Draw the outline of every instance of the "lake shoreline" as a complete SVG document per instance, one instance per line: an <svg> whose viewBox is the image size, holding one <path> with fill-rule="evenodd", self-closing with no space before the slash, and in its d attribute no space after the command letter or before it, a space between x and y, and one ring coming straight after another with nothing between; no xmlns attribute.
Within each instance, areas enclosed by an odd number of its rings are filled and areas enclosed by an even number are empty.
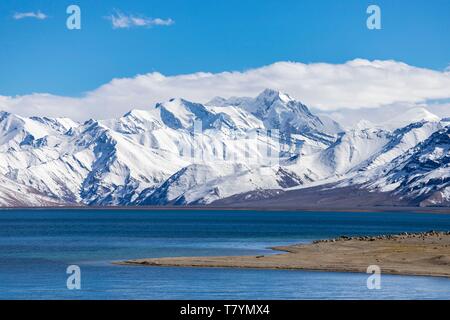
<svg viewBox="0 0 450 320"><path fill-rule="evenodd" d="M160 267L228 268L302 270L338 272L349 272L366 273L369 265L376 265L380 267L381 273L399 275L429 276L450 278L450 232L441 232L432 231L418 233L390 235L355 237L348 237L344 236L334 239L318 240L308 244L300 244L274 247L270 248L284 253L256 256L230 256L208 257L182 257L139 259L112 262L117 265Z"/></svg>
<svg viewBox="0 0 450 320"><path fill-rule="evenodd" d="M291 207L287 208L283 207L269 206L261 208L257 207L238 206L234 207L208 206L97 206L69 205L67 206L33 207L25 207L21 206L13 207L0 207L0 211L17 211L21 210L38 211L78 210L83 211L91 210L100 211L232 211L247 212L251 211L270 212L345 212L368 213L390 213L394 212L417 213L446 214L450 214L450 207L404 207L400 206L358 207Z"/></svg>

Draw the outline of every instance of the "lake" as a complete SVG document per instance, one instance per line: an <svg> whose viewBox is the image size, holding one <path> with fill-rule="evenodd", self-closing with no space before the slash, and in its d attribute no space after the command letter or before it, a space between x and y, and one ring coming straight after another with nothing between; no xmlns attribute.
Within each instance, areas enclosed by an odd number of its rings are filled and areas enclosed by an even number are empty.
<svg viewBox="0 0 450 320"><path fill-rule="evenodd" d="M273 254L269 246L309 242L316 239L330 238L342 235L372 235L435 230L450 231L450 214L411 213L300 212L212 211L73 210L4 210L0 212L0 299L450 299L450 279L443 278L382 275L381 290L368 290L366 284L368 274L302 271L270 270L249 270L194 268L168 268L112 265L113 261L137 258L179 256L240 255ZM70 265L78 265L81 270L81 290L68 290L66 286L66 268Z"/></svg>

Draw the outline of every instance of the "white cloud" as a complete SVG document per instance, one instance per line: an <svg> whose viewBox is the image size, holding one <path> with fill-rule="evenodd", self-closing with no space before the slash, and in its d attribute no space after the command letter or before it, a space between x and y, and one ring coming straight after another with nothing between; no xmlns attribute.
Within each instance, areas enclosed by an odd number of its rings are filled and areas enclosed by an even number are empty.
<svg viewBox="0 0 450 320"><path fill-rule="evenodd" d="M117 11L106 18L110 20L114 29L119 29L135 27L141 27L162 26L169 26L175 23L171 18L166 19L156 18L150 18L142 16L127 15Z"/></svg>
<svg viewBox="0 0 450 320"><path fill-rule="evenodd" d="M151 21L153 25L164 26L169 26L175 23L175 21L170 18L166 19L156 18L155 19L151 19L153 20Z"/></svg>
<svg viewBox="0 0 450 320"><path fill-rule="evenodd" d="M48 18L48 16L40 11L36 11L38 12L16 12L13 16L13 17L15 20L19 20L27 18L32 18L40 20L44 20Z"/></svg>
<svg viewBox="0 0 450 320"><path fill-rule="evenodd" d="M450 73L415 67L397 61L372 61L357 59L343 64L332 64L320 63L308 64L289 62L279 62L271 65L242 72L199 73L171 76L165 76L156 72L129 78L114 79L110 82L78 98L58 96L47 94L34 94L12 97L0 96L0 109L23 115L67 116L80 120L91 118L109 118L118 116L134 108L145 108L174 97L179 97L198 102L206 102L216 96L254 96L267 87L286 92L311 107L327 112L344 108L349 109L373 108L400 103L418 104L434 99L450 99Z"/></svg>

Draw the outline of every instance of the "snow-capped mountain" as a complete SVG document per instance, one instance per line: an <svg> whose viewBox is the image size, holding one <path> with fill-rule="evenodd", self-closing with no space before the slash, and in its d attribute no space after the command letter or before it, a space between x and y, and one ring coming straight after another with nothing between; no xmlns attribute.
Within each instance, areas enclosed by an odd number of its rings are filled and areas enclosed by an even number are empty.
<svg viewBox="0 0 450 320"><path fill-rule="evenodd" d="M337 191L350 187L377 193L392 193L414 205L448 205L450 201L449 144L449 122L435 117L424 109L413 110L403 116L414 121L404 126L398 125L402 117L394 118L385 126L373 125L367 120L355 128L346 130L330 118L316 116L302 103L281 92L267 89L255 98L216 98L205 104L192 102L177 98L151 106L144 110L132 110L118 119L94 120L78 123L66 118L24 117L0 111L0 206L84 205L120 206L159 205L207 205L236 195L247 194L249 199L274 197L284 192L308 190L322 186Z"/></svg>
<svg viewBox="0 0 450 320"><path fill-rule="evenodd" d="M15 182L5 177L0 176L0 206L4 207L15 206L13 207L46 206L58 206L65 204L40 193L32 188Z"/></svg>
<svg viewBox="0 0 450 320"><path fill-rule="evenodd" d="M53 119L36 117L28 118L21 117L7 112L0 111L0 152L4 152L10 150L19 150L24 149L21 147L31 146L35 144L44 143L41 139L46 137L49 138L63 134L70 129L79 126L76 122L66 118L57 118Z"/></svg>
<svg viewBox="0 0 450 320"><path fill-rule="evenodd" d="M383 126L392 129L394 129L406 126L412 123L423 122L436 122L440 121L440 118L426 109L422 107L415 107L417 108L412 108L398 115L397 115L384 123L383 122Z"/></svg>
<svg viewBox="0 0 450 320"><path fill-rule="evenodd" d="M254 99L250 98L232 98L228 99L218 98L213 99L209 104L225 107L233 106L241 108L251 113L263 121L266 129L277 129L286 134L296 134L318 136L328 140L326 137L343 131L339 124L327 118L326 121L322 121L318 116L312 114L308 108L300 102L293 99L287 94L270 89L266 89Z"/></svg>
<svg viewBox="0 0 450 320"><path fill-rule="evenodd" d="M438 122L442 118L445 111L440 111L441 117L431 111L433 109L433 105L427 106L414 104L399 103L391 105L375 108L347 109L341 109L333 112L317 111L322 120L327 117L330 117L339 123L345 130L354 129L361 129L377 127L382 129L393 130L407 126L410 124L424 121L429 122ZM449 110L444 118L450 116L450 107Z"/></svg>
<svg viewBox="0 0 450 320"><path fill-rule="evenodd" d="M394 190L396 194L398 194L422 206L437 205L450 205L450 127L448 126L435 132L428 138L399 156L386 166L384 174L368 184L371 189L381 188Z"/></svg>

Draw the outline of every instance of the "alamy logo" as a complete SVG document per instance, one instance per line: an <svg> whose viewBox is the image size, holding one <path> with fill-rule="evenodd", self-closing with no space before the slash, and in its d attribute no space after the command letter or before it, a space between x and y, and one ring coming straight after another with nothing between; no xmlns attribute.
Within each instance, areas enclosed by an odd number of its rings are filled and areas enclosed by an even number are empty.
<svg viewBox="0 0 450 320"><path fill-rule="evenodd" d="M69 267L68 265L66 272L69 276L66 283L68 289L71 290L80 290L81 288L81 270L79 266L75 265L70 265Z"/></svg>
<svg viewBox="0 0 450 320"><path fill-rule="evenodd" d="M201 120L196 120L193 126L193 130L189 139L180 140L175 147L175 151L182 157L196 164L215 162L219 161L225 163L239 163L247 165L251 167L259 167L263 166L268 167L279 165L282 148L281 138L279 130L275 129L269 130L259 129L246 131L230 129L225 133L219 129L212 128L204 129L204 125Z"/></svg>
<svg viewBox="0 0 450 320"><path fill-rule="evenodd" d="M71 5L67 7L66 13L70 15L67 19L66 24L67 28L70 30L80 30L81 28L81 10L79 6L75 5Z"/></svg>
<svg viewBox="0 0 450 320"><path fill-rule="evenodd" d="M367 9L366 13L371 15L368 18L366 23L369 30L380 30L381 28L381 10L379 6L377 5L370 5Z"/></svg>
<svg viewBox="0 0 450 320"><path fill-rule="evenodd" d="M372 275L368 276L367 283L367 288L370 290L380 290L381 288L381 268L377 265L370 265L367 269L367 273Z"/></svg>

